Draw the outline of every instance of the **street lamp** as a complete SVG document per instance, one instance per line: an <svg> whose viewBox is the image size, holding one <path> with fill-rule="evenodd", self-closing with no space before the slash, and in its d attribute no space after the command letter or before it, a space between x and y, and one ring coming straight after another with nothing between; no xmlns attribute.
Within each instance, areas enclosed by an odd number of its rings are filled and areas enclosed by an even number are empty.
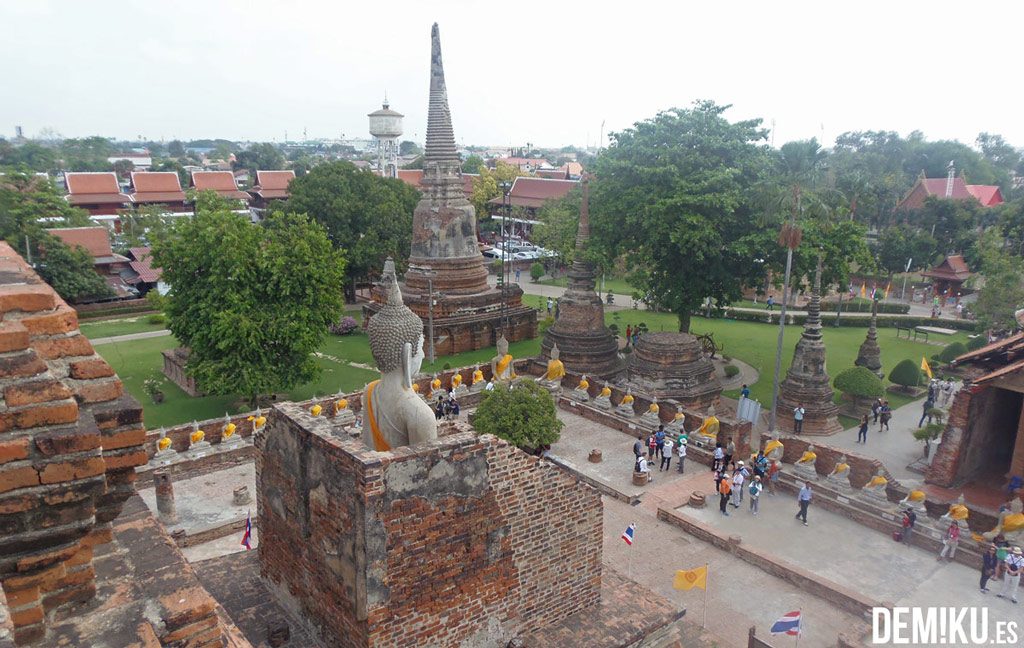
<svg viewBox="0 0 1024 648"><path fill-rule="evenodd" d="M509 283L511 279L510 270L509 239L508 230L511 218L511 200L510 195L512 183L508 181L503 181L499 185L503 193L502 208L502 267L501 322L502 334L508 334L508 322L509 312L508 297Z"/></svg>
<svg viewBox="0 0 1024 648"><path fill-rule="evenodd" d="M791 214L790 221L783 226L780 242L786 245L787 255L783 287L783 297L780 312L773 380L772 398L769 422L769 432L774 434L776 422L778 398L786 314L788 304L793 255L793 251L800 243L801 233L796 224L797 213L800 212L801 194L798 186L794 190L796 200L795 207Z"/></svg>
<svg viewBox="0 0 1024 648"><path fill-rule="evenodd" d="M433 289L433 279L437 276L437 272L429 268L420 266L410 266L410 271L416 272L427 280L428 288L428 360L432 365L435 361L435 344L433 320L433 310L435 302L435 295Z"/></svg>

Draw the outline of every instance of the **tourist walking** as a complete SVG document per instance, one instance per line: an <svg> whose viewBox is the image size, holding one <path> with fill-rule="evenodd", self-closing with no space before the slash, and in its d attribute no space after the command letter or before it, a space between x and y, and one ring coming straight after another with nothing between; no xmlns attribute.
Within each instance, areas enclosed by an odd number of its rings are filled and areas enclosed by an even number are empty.
<svg viewBox="0 0 1024 648"><path fill-rule="evenodd" d="M755 476L760 478L763 480L766 476L769 462L762 449L758 453L753 463L753 471Z"/></svg>
<svg viewBox="0 0 1024 648"><path fill-rule="evenodd" d="M644 449L643 436L642 434L638 434L636 442L634 444L633 449L635 457L635 460L638 460L643 454Z"/></svg>
<svg viewBox="0 0 1024 648"><path fill-rule="evenodd" d="M793 410L794 422L794 433L799 435L802 431L802 427L805 413L805 409L801 403Z"/></svg>
<svg viewBox="0 0 1024 648"><path fill-rule="evenodd" d="M935 400L932 392L930 391L929 395L923 405L923 411L917 427L923 427L926 417L930 425L933 418L929 411L935 407Z"/></svg>
<svg viewBox="0 0 1024 648"><path fill-rule="evenodd" d="M942 406L948 406L954 389L953 382L948 378L943 381L941 389L942 395Z"/></svg>
<svg viewBox="0 0 1024 648"><path fill-rule="evenodd" d="M871 409L873 416L873 423L878 423L880 411L881 411L883 403L881 397L877 397L873 403Z"/></svg>
<svg viewBox="0 0 1024 648"><path fill-rule="evenodd" d="M768 470L768 479L769 495L775 495L781 471L780 463L774 459L770 464Z"/></svg>
<svg viewBox="0 0 1024 648"><path fill-rule="evenodd" d="M520 283L521 269L517 268L515 271L515 281L517 284Z"/></svg>
<svg viewBox="0 0 1024 648"><path fill-rule="evenodd" d="M749 505L751 513L756 516L758 514L759 506L759 498L763 488L761 477L755 475L749 486L750 503Z"/></svg>
<svg viewBox="0 0 1024 648"><path fill-rule="evenodd" d="M723 515L728 516L727 505L728 506L731 489L731 485L730 476L724 472L721 477L721 480L718 485L718 490L720 497L720 511Z"/></svg>
<svg viewBox="0 0 1024 648"><path fill-rule="evenodd" d="M732 506L738 509L742 501L742 492L745 479L742 469L738 469L734 471L732 479ZM742 462L740 462L740 466L742 467Z"/></svg>
<svg viewBox="0 0 1024 648"><path fill-rule="evenodd" d="M1021 574L1024 569L1024 554L1020 547L1014 547L1011 553L1006 557L1005 564L1005 572L1003 578L1003 586L1001 592L996 596L1000 598L1010 598L1013 604L1018 604L1017 592L1021 578Z"/></svg>
<svg viewBox="0 0 1024 648"><path fill-rule="evenodd" d="M771 311L773 310L774 304L774 299L772 296L768 296L766 303L766 310Z"/></svg>
<svg viewBox="0 0 1024 648"><path fill-rule="evenodd" d="M953 560L958 546L961 531L958 522L953 519L943 536L943 547L936 560L942 560L948 557L949 560Z"/></svg>
<svg viewBox="0 0 1024 648"><path fill-rule="evenodd" d="M549 316L552 314L553 305L554 305L552 298L548 297L546 304L547 308L547 312Z"/></svg>
<svg viewBox="0 0 1024 648"><path fill-rule="evenodd" d="M743 384L741 390L741 394L740 394L742 399L746 399L749 398L750 394L750 390L747 384Z"/></svg>
<svg viewBox="0 0 1024 648"><path fill-rule="evenodd" d="M669 438L665 438L663 442L661 462L659 470L669 470L672 456L673 441Z"/></svg>
<svg viewBox="0 0 1024 648"><path fill-rule="evenodd" d="M908 507L905 510L901 521L902 527L902 535L900 539L903 544L909 546L916 523L916 515L912 509Z"/></svg>
<svg viewBox="0 0 1024 648"><path fill-rule="evenodd" d="M983 555L983 563L981 569L981 573L979 585L981 593L988 593L987 582L995 577L998 565L997 548L995 544L990 544L987 551Z"/></svg>
<svg viewBox="0 0 1024 648"><path fill-rule="evenodd" d="M804 526L808 526L807 516L808 508L812 498L812 491L810 481L805 481L803 486L798 494L798 498L799 510L795 517L797 519L802 519Z"/></svg>
<svg viewBox="0 0 1024 648"><path fill-rule="evenodd" d="M720 442L716 442L715 451L714 449L713 456L712 471L716 471L724 469L724 450Z"/></svg>
<svg viewBox="0 0 1024 648"><path fill-rule="evenodd" d="M666 435L662 424L660 425L655 433L656 451L654 456L662 458L664 457L664 444L666 439Z"/></svg>
<svg viewBox="0 0 1024 648"><path fill-rule="evenodd" d="M676 451L678 456L678 472L683 475L684 472L684 463L685 463L688 440L686 437L680 436L679 440L676 447Z"/></svg>
<svg viewBox="0 0 1024 648"><path fill-rule="evenodd" d="M880 411L879 420L879 432L885 431L889 431L889 423L892 417L892 411L887 400L884 400Z"/></svg>
<svg viewBox="0 0 1024 648"><path fill-rule="evenodd" d="M862 443L866 444L866 439L869 425L868 420L869 418L867 414L864 414L860 422L860 426L858 432L857 443Z"/></svg>
<svg viewBox="0 0 1024 648"><path fill-rule="evenodd" d="M629 324L627 324L626 332L625 337L627 347L628 346L631 340L632 336L632 326Z"/></svg>
<svg viewBox="0 0 1024 648"><path fill-rule="evenodd" d="M728 467L727 466L731 463L736 451L736 446L734 441L732 437L730 437L727 446L724 451L724 466Z"/></svg>

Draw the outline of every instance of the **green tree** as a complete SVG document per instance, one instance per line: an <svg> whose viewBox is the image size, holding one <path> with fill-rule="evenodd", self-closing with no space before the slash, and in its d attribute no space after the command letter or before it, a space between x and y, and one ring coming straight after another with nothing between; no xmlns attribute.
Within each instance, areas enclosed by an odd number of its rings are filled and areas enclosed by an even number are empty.
<svg viewBox="0 0 1024 648"><path fill-rule="evenodd" d="M106 282L94 269L94 260L91 254L83 248L78 246L70 247L57 238L43 231L39 231L29 236L36 251L36 271L65 300L72 303L106 298L114 296L114 292Z"/></svg>
<svg viewBox="0 0 1024 648"><path fill-rule="evenodd" d="M962 342L957 341L947 345L939 355L939 359L943 362L949 363L967 352L967 346Z"/></svg>
<svg viewBox="0 0 1024 648"><path fill-rule="evenodd" d="M740 299L744 285L751 285L764 275L758 260L764 239L751 233L753 211L747 188L756 183L766 164L765 132L757 119L731 123L722 116L728 107L702 100L689 109L671 109L612 136L613 143L594 162L591 253L595 260L609 261L623 255L633 274L631 279L653 306L676 313L681 331L689 331L690 315L708 296L723 304Z"/></svg>
<svg viewBox="0 0 1024 648"><path fill-rule="evenodd" d="M911 270L927 267L937 254L937 243L929 234L911 228L891 226L880 233L874 251L876 263L879 269L886 272L890 281L893 275L905 271L908 260L912 261Z"/></svg>
<svg viewBox="0 0 1024 648"><path fill-rule="evenodd" d="M318 165L302 177L297 177L289 186L290 196L286 209L291 212L307 214L323 226L335 247L344 251L347 262L345 292L350 301L355 301L355 282L367 279L379 271L388 255L398 259L407 259L411 243L412 213L419 199L418 191L399 180L380 177L370 172L360 170L348 162L341 161Z"/></svg>
<svg viewBox="0 0 1024 648"><path fill-rule="evenodd" d="M567 265L572 263L575 255L575 245L578 228L582 193L579 189L573 189L564 198L546 201L537 212L536 219L540 222L533 228L532 242L555 252L560 262Z"/></svg>
<svg viewBox="0 0 1024 648"><path fill-rule="evenodd" d="M5 168L36 172L49 172L58 168L57 153L53 148L30 141L20 145L16 146L0 138L0 167Z"/></svg>
<svg viewBox="0 0 1024 648"><path fill-rule="evenodd" d="M858 398L877 398L883 396L884 390L881 380L875 374L865 367L853 367L840 372L833 381L834 387L843 393Z"/></svg>
<svg viewBox="0 0 1024 648"><path fill-rule="evenodd" d="M1004 248L1003 239L997 228L986 232L979 240L982 273L984 282L973 309L978 321L985 327L1000 330L1013 330L1016 325L1013 313L1024 305L1024 265L1020 257L1012 254Z"/></svg>
<svg viewBox="0 0 1024 648"><path fill-rule="evenodd" d="M182 345L192 350L187 369L206 393L222 395L243 394L254 407L261 396L286 390L314 379L320 370L312 354L321 343L329 324L337 320L342 310L341 292L345 265L342 254L333 249L323 228L303 215L274 213L255 226L244 216L223 209L211 211L197 207L196 218L180 220L153 244L153 263L163 269L163 280L171 285L167 306L168 326Z"/></svg>
<svg viewBox="0 0 1024 648"><path fill-rule="evenodd" d="M418 155L422 154L422 148L417 144L415 142L406 140L407 141L401 141L399 145L399 155L403 156L412 155Z"/></svg>
<svg viewBox="0 0 1024 648"><path fill-rule="evenodd" d="M481 156L475 154L469 155L462 165L462 173L479 174L481 169L486 167L484 160Z"/></svg>
<svg viewBox="0 0 1024 648"><path fill-rule="evenodd" d="M174 158L183 157L186 153L183 143L179 140L173 140L168 143L167 150L168 156Z"/></svg>
<svg viewBox="0 0 1024 648"><path fill-rule="evenodd" d="M134 169L134 164L131 160L123 159L113 161L112 169L121 181L129 178Z"/></svg>
<svg viewBox="0 0 1024 648"><path fill-rule="evenodd" d="M40 230L52 227L72 227L87 226L91 224L86 211L70 206L49 180L33 175L14 172L0 176L0 237L9 241L18 249L25 235L33 235Z"/></svg>
<svg viewBox="0 0 1024 648"><path fill-rule="evenodd" d="M918 364L909 359L904 359L895 366L891 371L889 375L889 380L893 383L908 388L919 386L921 375L921 371Z"/></svg>
<svg viewBox="0 0 1024 648"><path fill-rule="evenodd" d="M470 201L474 206L478 220L483 220L489 218L490 208L489 201L503 195L503 186L511 187L516 177L530 177L529 172L520 171L519 167L502 162L498 162L494 170L483 167L479 167L479 177L473 179L473 190Z"/></svg>
<svg viewBox="0 0 1024 648"><path fill-rule="evenodd" d="M521 381L510 387L502 385L487 393L474 414L473 424L475 431L484 434L493 434L520 448L537 449L554 443L558 440L563 424L557 416L557 410L551 394L533 381Z"/></svg>
<svg viewBox="0 0 1024 648"><path fill-rule="evenodd" d="M116 153L115 148L108 138L97 136L85 137L87 138L66 139L61 143L60 152L64 162L64 168L71 171L110 171L110 165L108 158Z"/></svg>
<svg viewBox="0 0 1024 648"><path fill-rule="evenodd" d="M234 170L245 169L253 173L255 179L255 170L278 170L283 169L286 161L284 156L276 146L270 143L258 143L251 146L247 149L236 154L236 159L232 166Z"/></svg>

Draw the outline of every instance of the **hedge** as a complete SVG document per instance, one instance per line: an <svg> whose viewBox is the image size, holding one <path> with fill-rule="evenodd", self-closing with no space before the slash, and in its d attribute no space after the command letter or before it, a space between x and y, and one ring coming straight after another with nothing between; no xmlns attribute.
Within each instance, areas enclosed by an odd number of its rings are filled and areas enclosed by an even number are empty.
<svg viewBox="0 0 1024 648"><path fill-rule="evenodd" d="M910 310L910 305L900 303L878 302L878 314L907 314ZM842 313L864 313L870 315L871 307L869 301L842 301ZM839 302L830 300L821 302L821 308L822 312L829 311L835 312L839 307Z"/></svg>
<svg viewBox="0 0 1024 648"><path fill-rule="evenodd" d="M974 332L979 329L978 323L967 320L934 320L929 317L900 317L892 315L878 315L877 326L881 328L892 328L898 324L905 328L912 328L916 326L934 326ZM722 317L739 321L764 322L778 323L779 311L767 311L750 312L725 309ZM866 328L870 323L870 314L853 314L843 313L839 318L839 325ZM787 311L787 322L803 325L808 315L803 311ZM830 313L822 312L821 317L823 326L834 326L836 319L834 312ZM692 312L694 316L704 317L704 310Z"/></svg>
<svg viewBox="0 0 1024 648"><path fill-rule="evenodd" d="M975 337L969 339L965 346L966 346L967 351L974 351L986 346L987 342L986 336L982 335L978 335Z"/></svg>
<svg viewBox="0 0 1024 648"><path fill-rule="evenodd" d="M889 380L894 383L906 387L914 387L918 386L920 382L921 370L915 362L909 359L904 359L893 368L889 375Z"/></svg>
<svg viewBox="0 0 1024 648"><path fill-rule="evenodd" d="M833 382L834 387L843 393L862 398L877 398L883 395L884 391L882 381L872 372L864 367L859 366L844 370L837 375Z"/></svg>

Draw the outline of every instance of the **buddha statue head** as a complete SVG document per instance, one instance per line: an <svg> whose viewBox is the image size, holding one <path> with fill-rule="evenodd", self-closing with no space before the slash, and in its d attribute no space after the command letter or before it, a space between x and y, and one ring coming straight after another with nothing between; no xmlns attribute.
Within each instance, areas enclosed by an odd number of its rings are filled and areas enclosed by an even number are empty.
<svg viewBox="0 0 1024 648"><path fill-rule="evenodd" d="M560 351L557 345L557 343L553 343L550 353L550 358L553 362L559 360L560 355Z"/></svg>
<svg viewBox="0 0 1024 648"><path fill-rule="evenodd" d="M503 333L499 337L496 343L497 354L499 357L503 357L508 354L509 344Z"/></svg>
<svg viewBox="0 0 1024 648"><path fill-rule="evenodd" d="M424 358L423 351L423 325L421 319L410 310L403 302L396 275L394 261L389 257L385 263L381 284L386 301L379 311L370 320L367 329L371 353L380 371L384 375L401 372L403 385L409 389L412 385L412 377L419 371Z"/></svg>

